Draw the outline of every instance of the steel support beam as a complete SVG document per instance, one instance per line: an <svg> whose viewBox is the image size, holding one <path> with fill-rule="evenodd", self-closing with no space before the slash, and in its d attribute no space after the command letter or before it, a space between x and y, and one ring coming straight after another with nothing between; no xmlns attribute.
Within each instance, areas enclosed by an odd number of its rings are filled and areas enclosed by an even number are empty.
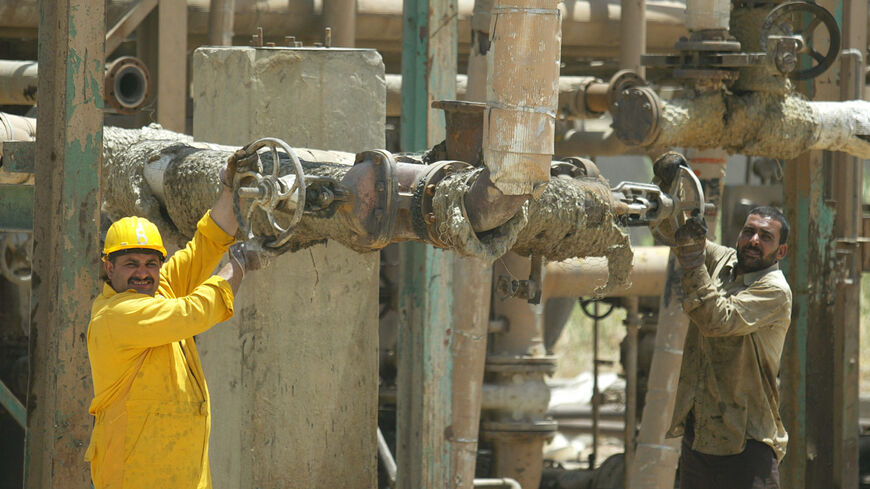
<svg viewBox="0 0 870 489"><path fill-rule="evenodd" d="M4 407L21 427L26 428L26 412L24 406L10 389L0 380L0 406Z"/></svg>
<svg viewBox="0 0 870 489"><path fill-rule="evenodd" d="M397 442L398 488L405 489L424 487L453 487L451 447L448 433L452 418L453 390L453 363L451 354L453 339L453 262L451 254L420 243L412 243L400 247L400 263L402 274L398 352ZM420 151L444 139L445 130L443 113L431 108L431 100L455 98L457 35L457 0L405 0L403 7L404 24L402 65L403 85L401 146L404 151Z"/></svg>
<svg viewBox="0 0 870 489"><path fill-rule="evenodd" d="M85 0L42 0L40 4L40 23L38 101L39 106L34 199L34 236L33 289L29 355L30 373L27 397L27 431L25 445L25 487L31 489L72 488L91 488L89 467L84 461L92 424L87 405L93 395L86 345L86 334L91 302L98 292L99 242L99 179L102 155L103 86L105 27L105 3Z"/></svg>

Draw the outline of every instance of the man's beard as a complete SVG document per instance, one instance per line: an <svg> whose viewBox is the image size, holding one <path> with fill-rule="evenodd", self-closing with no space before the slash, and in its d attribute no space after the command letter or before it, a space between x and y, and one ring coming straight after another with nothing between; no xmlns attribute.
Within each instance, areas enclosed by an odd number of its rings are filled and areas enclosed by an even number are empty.
<svg viewBox="0 0 870 489"><path fill-rule="evenodd" d="M778 249L774 249L769 255L764 256L761 249L747 244L744 247L737 250L737 255L738 265L744 274L754 272L768 268L777 262L776 255ZM746 256L746 250L754 250L758 252L759 256Z"/></svg>

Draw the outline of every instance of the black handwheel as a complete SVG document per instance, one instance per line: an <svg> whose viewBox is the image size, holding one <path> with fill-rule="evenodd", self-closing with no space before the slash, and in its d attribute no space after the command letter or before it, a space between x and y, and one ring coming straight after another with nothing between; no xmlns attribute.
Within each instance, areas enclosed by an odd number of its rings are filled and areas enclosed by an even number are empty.
<svg viewBox="0 0 870 489"><path fill-rule="evenodd" d="M783 3L771 10L761 27L760 37L760 44L762 51L767 52L768 40L770 36L798 36L802 38L802 48L797 52L808 56L818 64L805 69L799 69L789 73L789 77L798 80L804 80L813 78L825 72L834 62L839 52L840 46L840 30L834 17L824 8L816 4L806 1L800 0ZM829 39L829 45L825 55L811 47L812 41L816 31L822 25L826 31Z"/></svg>

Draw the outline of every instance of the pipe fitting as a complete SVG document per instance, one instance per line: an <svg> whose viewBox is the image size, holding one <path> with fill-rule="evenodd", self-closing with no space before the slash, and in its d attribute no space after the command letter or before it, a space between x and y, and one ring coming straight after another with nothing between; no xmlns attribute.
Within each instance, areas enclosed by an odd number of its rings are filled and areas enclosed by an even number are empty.
<svg viewBox="0 0 870 489"><path fill-rule="evenodd" d="M151 90L150 75L147 68L143 62L137 58L129 56L125 56L116 59L106 65L106 74L104 84L104 98L115 111L122 114L131 114L142 108L148 102Z"/></svg>

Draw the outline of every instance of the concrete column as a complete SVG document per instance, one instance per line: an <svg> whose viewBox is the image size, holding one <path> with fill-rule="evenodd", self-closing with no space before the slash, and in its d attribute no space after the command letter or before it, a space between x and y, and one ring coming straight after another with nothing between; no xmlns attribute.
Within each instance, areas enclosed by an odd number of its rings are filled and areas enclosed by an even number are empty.
<svg viewBox="0 0 870 489"><path fill-rule="evenodd" d="M197 339L210 387L213 409L211 457L214 488L321 487L374 488L377 481L377 444L378 253L359 255L334 242L279 256L268 269L249 273L235 301L235 317ZM194 134L196 138L240 146L262 136L280 137L292 146L357 152L384 146L385 97L384 68L380 55L375 50L300 48L201 48L194 54Z"/></svg>

